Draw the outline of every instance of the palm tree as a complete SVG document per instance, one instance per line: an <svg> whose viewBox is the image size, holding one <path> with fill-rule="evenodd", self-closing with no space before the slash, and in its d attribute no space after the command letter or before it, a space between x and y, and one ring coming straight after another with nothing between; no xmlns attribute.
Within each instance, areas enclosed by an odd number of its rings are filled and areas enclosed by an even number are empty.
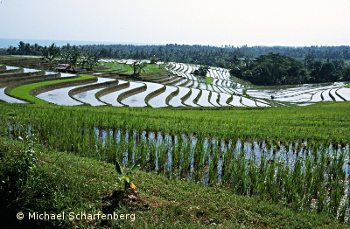
<svg viewBox="0 0 350 229"><path fill-rule="evenodd" d="M133 64L133 76L140 76L141 71L147 64L146 62L140 61L135 61Z"/></svg>
<svg viewBox="0 0 350 229"><path fill-rule="evenodd" d="M99 58L97 54L90 50L86 52L86 57L83 58L82 63L82 67L83 69L86 63L88 66L88 70L93 70L93 67L98 64L99 60Z"/></svg>
<svg viewBox="0 0 350 229"><path fill-rule="evenodd" d="M59 56L60 52L60 49L54 45L56 44L54 43L48 47L45 46L41 51L43 58L49 62L52 69L52 63L57 56Z"/></svg>

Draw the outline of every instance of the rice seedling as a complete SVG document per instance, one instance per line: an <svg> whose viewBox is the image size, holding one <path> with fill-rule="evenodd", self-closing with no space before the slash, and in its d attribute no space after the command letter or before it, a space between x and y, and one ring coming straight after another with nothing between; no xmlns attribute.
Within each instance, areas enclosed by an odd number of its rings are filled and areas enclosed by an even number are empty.
<svg viewBox="0 0 350 229"><path fill-rule="evenodd" d="M206 185L230 187L234 192L242 195L257 196L262 199L280 203L297 210L309 209L330 214L334 218L345 219L345 206L348 177L346 164L349 157L349 150L345 147L348 143L342 138L337 137L333 128L348 138L348 133L343 126L347 127L348 116L339 116L337 112L329 111L328 116L313 113L314 117L308 114L298 115L305 120L302 127L293 117L300 109L288 108L291 113L289 121L281 118L286 112L277 108L273 114L269 109L263 109L262 117L266 117L269 121L257 119L253 120L260 111L242 110L223 110L219 113L209 110L199 112L195 110L177 111L159 109L156 114L147 108L138 109L132 108L111 109L107 107L96 110L88 107L53 107L34 106L29 110L27 105L8 105L0 104L0 134L15 138L29 132L37 135L39 141L54 149L70 152L108 162L121 161L123 168L135 165L136 158L140 158L141 168L147 171L156 171L172 179L180 179L202 183ZM338 119L334 124L323 123L322 119ZM317 131L325 131L329 136L319 135ZM290 131L300 131L302 137L298 138L295 132ZM340 106L340 114L346 107Z"/></svg>

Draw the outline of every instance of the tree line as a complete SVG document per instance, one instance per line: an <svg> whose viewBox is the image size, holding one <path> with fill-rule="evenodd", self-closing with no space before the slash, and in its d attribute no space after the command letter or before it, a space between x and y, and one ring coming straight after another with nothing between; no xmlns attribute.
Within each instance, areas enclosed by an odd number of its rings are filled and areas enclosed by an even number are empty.
<svg viewBox="0 0 350 229"><path fill-rule="evenodd" d="M155 57L167 62L171 61L214 66L228 68L230 67L234 55L240 58L248 57L255 58L261 55L266 55L272 52L299 59L302 59L309 55L317 59L341 59L350 60L350 46L321 46L299 47L277 46L257 46L249 47L245 45L240 47L228 46L217 47L215 46L193 45L165 44L167 45L126 45L122 44L100 45L86 45L72 46L68 44L58 48L63 50L72 48L81 51L89 50L100 57L109 58L142 59L148 59ZM20 41L18 47L10 46L7 50L7 54L26 55L41 55L41 50L43 47L37 44L32 45Z"/></svg>
<svg viewBox="0 0 350 229"><path fill-rule="evenodd" d="M81 45L77 46L68 44L61 47L51 46L47 47L43 47L37 44L31 45L21 41L17 47L10 46L7 50L7 54L26 55L41 55L46 59L52 62L52 52L48 52L50 48L58 51L54 58L58 56L64 61L74 66L79 62L83 68L92 69L97 62L99 58L138 59L156 59L166 62L176 62L194 64L205 66L213 66L231 69L230 73L234 76L247 80L255 84L264 85L307 83L325 82L341 80L350 80L349 73L350 69L346 67L344 60L350 60L350 46L312 46L308 47L262 46L255 46L251 47L245 46L238 47L230 46L226 46L218 47L214 46L170 44L164 45L124 45L120 44L106 45Z"/></svg>
<svg viewBox="0 0 350 229"><path fill-rule="evenodd" d="M74 67L75 67L79 64L82 69L93 70L93 67L97 65L99 58L99 53L95 50L89 49L85 49L81 47L73 45L73 46L68 44L64 46L60 47L56 46L54 43L49 46L41 46L37 44L31 45L27 43L20 41L18 47L14 47L10 46L6 51L8 55L31 55L40 56L51 64L55 61L59 60L62 62L67 63Z"/></svg>
<svg viewBox="0 0 350 229"><path fill-rule="evenodd" d="M350 81L350 68L346 67L344 60L338 60L340 59L332 60L328 59L324 61L317 59L310 55L308 55L301 61L297 60L297 59L271 52L267 55L261 55L253 60L247 57L242 60L235 56L233 57L233 61L230 70L230 74L234 76L248 81L254 84L261 85L275 85L292 84L315 83L319 83L341 81Z"/></svg>

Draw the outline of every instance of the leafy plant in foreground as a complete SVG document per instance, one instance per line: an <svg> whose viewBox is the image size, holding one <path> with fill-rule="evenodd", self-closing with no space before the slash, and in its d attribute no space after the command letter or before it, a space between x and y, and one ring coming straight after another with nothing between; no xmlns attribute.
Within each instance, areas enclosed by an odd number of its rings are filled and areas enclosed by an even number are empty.
<svg viewBox="0 0 350 229"><path fill-rule="evenodd" d="M121 167L119 162L117 160L116 163L115 169L119 177L117 178L121 181L124 181L124 192L126 193L129 187L134 190L138 189L137 188L130 180L129 176L137 172L140 168L140 160L137 160L136 162L131 169L126 172L124 170L126 169Z"/></svg>

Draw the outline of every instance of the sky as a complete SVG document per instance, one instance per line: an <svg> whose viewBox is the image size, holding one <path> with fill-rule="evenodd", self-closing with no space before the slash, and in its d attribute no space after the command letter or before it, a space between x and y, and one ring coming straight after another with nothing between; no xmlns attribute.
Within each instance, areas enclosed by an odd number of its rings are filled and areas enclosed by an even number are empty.
<svg viewBox="0 0 350 229"><path fill-rule="evenodd" d="M350 45L350 0L189 0L98 0L0 0L0 38L50 40L70 40L104 42L143 44L195 44L219 46L228 45L239 46L246 45L250 46L261 45L271 46L275 45L288 46L335 45Z"/></svg>

